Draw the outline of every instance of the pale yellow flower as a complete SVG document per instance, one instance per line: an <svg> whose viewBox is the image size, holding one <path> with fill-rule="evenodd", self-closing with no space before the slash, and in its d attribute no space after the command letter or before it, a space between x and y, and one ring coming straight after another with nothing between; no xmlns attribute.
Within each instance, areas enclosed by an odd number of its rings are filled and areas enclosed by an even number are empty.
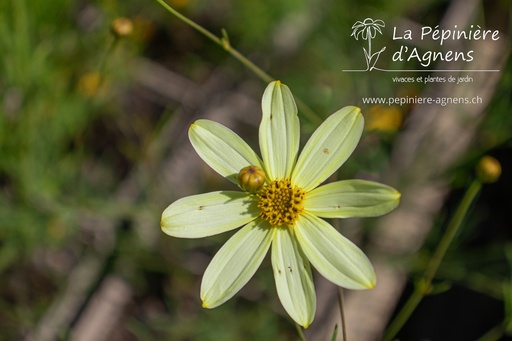
<svg viewBox="0 0 512 341"><path fill-rule="evenodd" d="M259 130L259 141L262 159L236 134L221 124L208 120L199 120L192 124L189 131L190 141L203 160L222 176L248 191L221 191L185 197L171 204L162 214L161 227L168 235L185 238L200 238L243 227L229 239L217 253L205 271L201 286L201 297L204 307L212 308L220 305L236 294L253 276L270 248L272 264L278 296L284 308L295 322L307 328L313 320L316 308L316 298L310 263L327 279L339 286L351 289L365 289L374 287L376 280L374 269L365 254L354 244L321 218L339 218L379 216L392 210L398 205L400 194L391 187L370 181L358 180L343 180L319 186L342 165L354 150L360 138L365 123L358 107L345 107L328 117L313 134L299 155L300 128L296 104L288 87L278 81L269 84L263 95L262 104L263 115ZM264 185L254 184L258 175L261 170L265 177ZM247 166L253 166L250 176L246 176ZM239 183L239 179L250 183Z"/></svg>

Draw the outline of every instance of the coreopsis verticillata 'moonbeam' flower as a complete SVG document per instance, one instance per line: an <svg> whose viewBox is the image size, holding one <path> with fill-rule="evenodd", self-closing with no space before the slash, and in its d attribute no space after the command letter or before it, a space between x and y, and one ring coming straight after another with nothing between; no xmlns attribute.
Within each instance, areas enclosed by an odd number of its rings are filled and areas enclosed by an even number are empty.
<svg viewBox="0 0 512 341"><path fill-rule="evenodd" d="M246 284L256 271L270 248L272 265L278 295L284 308L296 323L307 328L313 320L316 308L316 299L310 263L327 279L339 286L351 289L365 289L374 287L376 280L374 269L364 253L322 218L370 217L382 215L392 210L398 205L400 193L388 186L365 180L346 180L318 186L337 170L353 152L360 138L364 122L358 107L346 107L331 115L313 134L298 157L300 130L296 104L288 87L275 80L265 90L262 101L263 115L259 130L259 141L262 158L257 155L238 135L221 124L208 120L199 120L192 124L189 131L190 141L201 158L218 173L239 186L244 191L221 191L185 197L171 204L162 214L161 229L168 235L184 238L200 238L243 227L231 237L217 253L205 271L201 286L201 299L205 308L217 307L232 297Z"/></svg>

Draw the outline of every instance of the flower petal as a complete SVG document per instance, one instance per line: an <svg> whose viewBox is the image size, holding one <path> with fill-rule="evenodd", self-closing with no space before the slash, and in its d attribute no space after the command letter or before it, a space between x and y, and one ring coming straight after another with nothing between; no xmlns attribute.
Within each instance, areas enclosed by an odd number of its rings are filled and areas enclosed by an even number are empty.
<svg viewBox="0 0 512 341"><path fill-rule="evenodd" d="M398 206L400 198L400 193L392 187L372 181L360 180L345 180L330 183L314 189L307 194L304 204L305 209L310 213L320 217L329 218L368 217L380 216L389 212Z"/></svg>
<svg viewBox="0 0 512 341"><path fill-rule="evenodd" d="M257 270L265 256L270 246L273 234L271 226L265 221L258 219L248 224L230 238L216 254L207 268L204 274L201 285L201 297L204 308L212 308L217 307L231 298L247 283Z"/></svg>
<svg viewBox="0 0 512 341"><path fill-rule="evenodd" d="M304 214L297 220L295 228L297 239L304 252L312 264L323 276L336 285L350 289L368 289L374 287L376 283L376 275L372 265L366 255L354 244L349 240L343 236L329 224L316 216L308 214Z"/></svg>
<svg viewBox="0 0 512 341"><path fill-rule="evenodd" d="M263 95L262 102L262 119L259 130L259 140L262 157L266 167L267 173L271 179L279 179L288 178L290 175L296 160L298 152L300 135L300 126L297 114L297 108L291 92L287 86L278 81L274 81L268 85Z"/></svg>
<svg viewBox="0 0 512 341"><path fill-rule="evenodd" d="M278 296L284 308L294 321L305 328L309 326L313 320L316 308L316 298L310 264L297 241L292 228L284 227L286 228L276 228L274 239L272 246L272 263Z"/></svg>
<svg viewBox="0 0 512 341"><path fill-rule="evenodd" d="M246 142L231 130L221 124L208 120L203 119L195 121L190 127L189 132L189 138L196 151L199 155L210 167L233 183L238 184L237 175L240 170L245 167L251 165L257 166L263 169L262 161Z"/></svg>
<svg viewBox="0 0 512 341"><path fill-rule="evenodd" d="M314 188L324 181L340 167L352 153L357 145L363 130L364 121L359 108L351 106L341 109L327 118L317 129L308 141L300 155L292 175L292 183L300 187L307 192Z"/></svg>
<svg viewBox="0 0 512 341"><path fill-rule="evenodd" d="M258 216L259 212L257 205L257 197L242 192L230 191L221 191L185 197L176 201L166 208L162 214L161 225L162 230L167 234L175 237L188 238L199 238L225 232L234 229L247 223L253 220Z"/></svg>

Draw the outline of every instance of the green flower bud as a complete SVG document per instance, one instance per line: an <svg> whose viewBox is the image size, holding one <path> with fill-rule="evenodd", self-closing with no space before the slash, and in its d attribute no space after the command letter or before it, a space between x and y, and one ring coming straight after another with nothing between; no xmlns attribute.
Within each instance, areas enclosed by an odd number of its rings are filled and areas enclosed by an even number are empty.
<svg viewBox="0 0 512 341"><path fill-rule="evenodd" d="M239 186L245 191L253 194L258 192L263 186L265 182L265 175L264 171L260 168L256 166L248 166L241 169L238 175Z"/></svg>
<svg viewBox="0 0 512 341"><path fill-rule="evenodd" d="M496 182L499 178L502 172L501 165L499 161L493 157L489 156L483 156L480 160L476 168L476 172L479 179L482 183L492 183Z"/></svg>

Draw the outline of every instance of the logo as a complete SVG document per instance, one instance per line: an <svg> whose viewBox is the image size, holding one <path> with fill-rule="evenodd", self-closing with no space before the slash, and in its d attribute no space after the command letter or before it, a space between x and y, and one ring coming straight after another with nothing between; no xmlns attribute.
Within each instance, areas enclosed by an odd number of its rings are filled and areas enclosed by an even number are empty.
<svg viewBox="0 0 512 341"><path fill-rule="evenodd" d="M399 46L393 51L387 51L386 55L387 61L382 60L387 46L378 49L372 41L379 35L384 35L385 22L380 19L367 18L362 21L356 21L352 26L352 32L350 36L367 43L362 47L366 68L341 71L346 72L364 72L371 71L396 72L456 72L460 71L469 72L497 72L501 70L487 70L471 69L471 62L477 58L474 50L460 50L466 45L471 46L471 44L460 44L466 41L481 40L496 41L500 39L499 30L482 29L480 25L471 25L466 29L461 29L456 25L450 28L423 26L415 31L408 29L400 30L395 26L392 33L392 40L397 42ZM469 65L464 70L439 68L432 69L432 65L437 62L446 65L454 65L449 62L461 62ZM385 65L393 65L393 62L401 62L401 65L416 65L414 69L389 69L378 67L379 59ZM433 50L422 51L414 46L414 41L421 41L430 46L435 46Z"/></svg>
<svg viewBox="0 0 512 341"><path fill-rule="evenodd" d="M352 27L352 35L358 41L360 36L364 40L368 40L368 50L363 46L363 50L367 66L365 70L349 70L352 71L371 71L378 68L374 67L378 60L380 55L386 48L386 47L381 48L379 51L372 53L372 41L376 36L377 32L382 34L381 28L385 27L385 22L379 19L375 20L367 18L363 21L357 21Z"/></svg>

